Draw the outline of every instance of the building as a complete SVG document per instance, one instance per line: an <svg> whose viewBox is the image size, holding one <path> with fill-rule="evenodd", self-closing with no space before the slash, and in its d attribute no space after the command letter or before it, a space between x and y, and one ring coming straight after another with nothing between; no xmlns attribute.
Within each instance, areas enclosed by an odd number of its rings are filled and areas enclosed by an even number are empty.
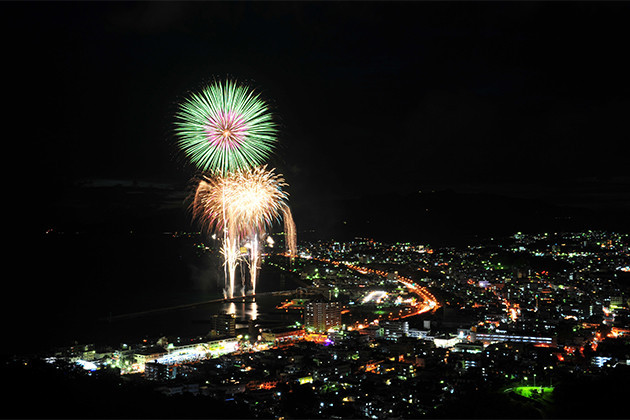
<svg viewBox="0 0 630 420"><path fill-rule="evenodd" d="M386 321L381 324L383 331L383 337L390 340L396 340L401 337L407 336L409 331L408 321Z"/></svg>
<svg viewBox="0 0 630 420"><path fill-rule="evenodd" d="M477 333L473 332L471 335L471 341L479 341L485 344L504 342L526 343L546 345L551 346L556 346L556 337L525 336L502 333Z"/></svg>
<svg viewBox="0 0 630 420"><path fill-rule="evenodd" d="M211 317L210 324L210 337L236 337L235 327L236 329L236 317L232 314L222 313L220 314L215 314Z"/></svg>
<svg viewBox="0 0 630 420"><path fill-rule="evenodd" d="M301 340L304 338L305 332L303 329L291 329L279 328L281 329L266 330L261 332L261 339L267 342L272 343L277 346L280 346L286 344L290 344Z"/></svg>
<svg viewBox="0 0 630 420"><path fill-rule="evenodd" d="M167 365L155 362L149 362L145 364L144 375L146 379L151 380L159 381L163 381L175 379L177 375L177 371L178 367L175 365Z"/></svg>
<svg viewBox="0 0 630 420"><path fill-rule="evenodd" d="M453 352L456 352L471 353L473 354L482 352L484 348L483 344L479 342L475 343L463 342L462 342L455 344L455 345L452 349Z"/></svg>
<svg viewBox="0 0 630 420"><path fill-rule="evenodd" d="M462 340L458 337L457 336L445 335L438 335L440 336L435 336L433 340L435 347L442 348L450 348L454 346Z"/></svg>
<svg viewBox="0 0 630 420"><path fill-rule="evenodd" d="M304 320L306 328L311 328L319 332L324 332L332 328L341 327L341 308L339 302L321 301L311 301L306 304Z"/></svg>
<svg viewBox="0 0 630 420"><path fill-rule="evenodd" d="M163 348L155 346L152 347L144 348L137 351L133 355L135 363L143 368L147 363L155 361L160 358L168 354L168 352Z"/></svg>

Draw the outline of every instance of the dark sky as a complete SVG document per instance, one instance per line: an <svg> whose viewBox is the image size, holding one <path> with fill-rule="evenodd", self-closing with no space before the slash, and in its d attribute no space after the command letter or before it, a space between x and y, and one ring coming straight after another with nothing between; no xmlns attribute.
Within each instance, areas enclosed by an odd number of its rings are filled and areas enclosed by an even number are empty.
<svg viewBox="0 0 630 420"><path fill-rule="evenodd" d="M5 162L22 168L17 180L53 194L58 185L88 179L117 179L185 183L194 172L179 160L172 135L173 115L180 100L214 78L232 77L250 84L270 103L281 126L280 143L270 164L286 175L292 200L300 204L321 202L328 197L358 196L383 191L407 192L435 188L495 192L589 205L627 203L630 182L627 166L628 119L630 114L630 71L628 60L630 4L625 2L268 2L1 2L4 47L5 136Z"/></svg>

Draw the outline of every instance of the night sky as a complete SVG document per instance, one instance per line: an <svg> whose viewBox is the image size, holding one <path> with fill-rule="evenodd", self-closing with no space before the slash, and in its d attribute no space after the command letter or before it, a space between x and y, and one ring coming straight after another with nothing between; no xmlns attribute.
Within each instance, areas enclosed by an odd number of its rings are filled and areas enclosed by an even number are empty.
<svg viewBox="0 0 630 420"><path fill-rule="evenodd" d="M181 99L215 78L234 78L255 88L270 104L280 125L279 146L269 164L285 175L294 207L318 212L331 199L362 197L367 195L448 189L458 192L482 192L545 200L550 203L594 207L630 208L627 146L630 109L630 71L628 59L630 4L622 2L268 2L2 2L1 9L4 46L5 151L5 164L20 168L10 179L29 200L22 206L30 208L68 198L72 185L110 185L123 182L150 182L184 186L195 171L182 160L174 143L173 116ZM46 212L38 210L37 219L46 219Z"/></svg>

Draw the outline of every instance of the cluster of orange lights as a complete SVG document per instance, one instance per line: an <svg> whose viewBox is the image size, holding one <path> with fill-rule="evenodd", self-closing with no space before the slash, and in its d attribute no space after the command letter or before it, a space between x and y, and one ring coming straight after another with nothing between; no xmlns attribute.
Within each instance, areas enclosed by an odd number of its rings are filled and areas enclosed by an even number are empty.
<svg viewBox="0 0 630 420"><path fill-rule="evenodd" d="M319 344L324 344L328 337L327 334L323 333L308 333L304 335L303 339L306 341L313 342Z"/></svg>
<svg viewBox="0 0 630 420"><path fill-rule="evenodd" d="M417 294L423 301L423 305L416 304L417 307L420 306L418 311L402 316L401 318L413 316L423 313L437 310L439 307L437 300L427 289L414 283L411 279L400 276L399 275L396 280L404 284L409 290ZM386 277L390 274L385 271L377 269L367 268L349 264L343 264L348 268L358 272L361 274L374 274L382 277ZM319 258L313 257L312 259L338 266L342 264L341 262L332 260L325 258Z"/></svg>
<svg viewBox="0 0 630 420"><path fill-rule="evenodd" d="M371 361L360 367L361 368L367 373L368 372L377 372L378 369L380 364L384 362L384 360L379 360L381 361Z"/></svg>
<svg viewBox="0 0 630 420"><path fill-rule="evenodd" d="M617 327L612 327L611 331L612 332L608 334L608 337L612 338L616 338L619 336L630 335L630 329L619 328Z"/></svg>
<svg viewBox="0 0 630 420"><path fill-rule="evenodd" d="M285 301L276 306L276 309L280 310L284 310L287 311L291 309L303 309L303 305L297 305L293 303L295 302L289 301Z"/></svg>
<svg viewBox="0 0 630 420"><path fill-rule="evenodd" d="M254 381L250 381L247 385L247 389L250 390L269 390L274 388L278 385L279 381L268 381L264 382Z"/></svg>

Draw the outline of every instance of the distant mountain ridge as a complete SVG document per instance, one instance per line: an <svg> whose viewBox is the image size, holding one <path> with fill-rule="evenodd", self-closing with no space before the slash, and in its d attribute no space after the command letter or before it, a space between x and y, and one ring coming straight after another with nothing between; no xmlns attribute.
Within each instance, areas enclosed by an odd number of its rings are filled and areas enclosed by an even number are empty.
<svg viewBox="0 0 630 420"><path fill-rule="evenodd" d="M330 201L319 206L325 209L317 227L318 219L306 213L300 230L300 213L297 209L295 218L300 231L311 225L315 231L322 230L322 236L330 235L343 240L358 236L366 236L385 241L402 241L429 242L437 244L454 244L480 237L511 234L520 231L564 231L588 229L602 229L628 231L630 225L623 211L586 209L575 207L552 205L540 200L516 198L484 193L458 193L450 190L427 193L418 193L405 195L390 193L352 199Z"/></svg>
<svg viewBox="0 0 630 420"><path fill-rule="evenodd" d="M386 193L359 197L310 202L304 199L290 203L300 239L334 239L345 240L357 237L371 237L378 240L425 242L437 245L455 244L481 237L512 234L518 231L526 232L551 230L560 231L595 229L630 231L630 222L624 210L602 210L553 205L541 200L517 198L485 193L462 193L449 190L408 194ZM68 190L49 203L35 220L41 231L51 228L59 230L121 232L133 230L138 232L191 231L197 230L186 207L186 191L174 186L116 185L115 186L81 187Z"/></svg>

